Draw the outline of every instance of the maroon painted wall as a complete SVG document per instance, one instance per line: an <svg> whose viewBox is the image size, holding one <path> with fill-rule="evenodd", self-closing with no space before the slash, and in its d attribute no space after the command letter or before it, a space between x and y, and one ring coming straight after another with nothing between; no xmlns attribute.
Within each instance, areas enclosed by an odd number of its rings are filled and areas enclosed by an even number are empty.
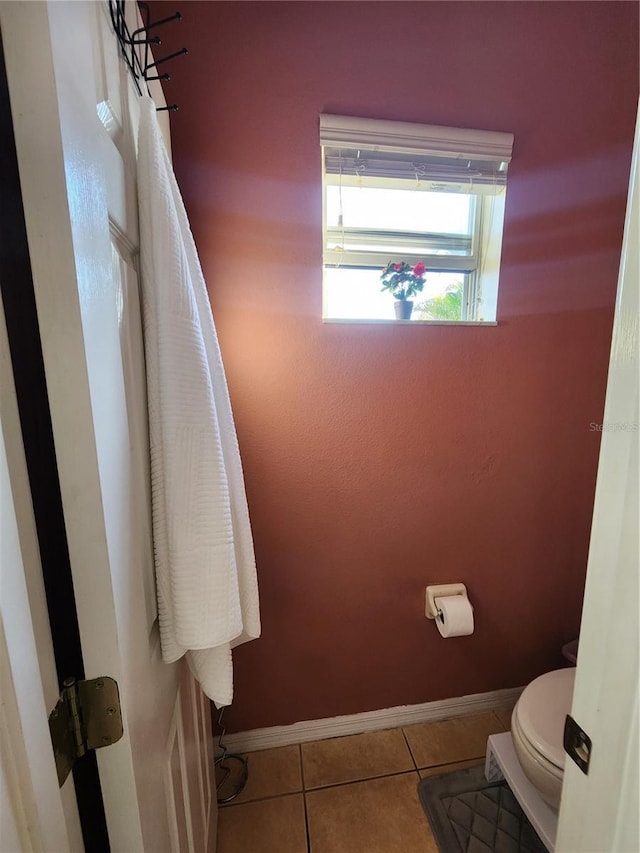
<svg viewBox="0 0 640 853"><path fill-rule="evenodd" d="M174 62L167 96L181 107L172 120L175 164L208 281L235 413L254 532L263 617L263 637L235 651L236 697L228 718L231 731L286 723L517 686L560 663L559 647L578 634L600 436L588 426L601 421L638 90L638 5L618 2L522 3L406 2L342 3L183 3L184 23L166 35L164 49L187 45L191 54ZM514 132L516 137L509 179L497 328L322 324L321 317L321 194L318 114L322 112ZM423 615L427 583L465 581L477 610L474 636L443 641ZM155 2L155 16L174 9Z"/></svg>

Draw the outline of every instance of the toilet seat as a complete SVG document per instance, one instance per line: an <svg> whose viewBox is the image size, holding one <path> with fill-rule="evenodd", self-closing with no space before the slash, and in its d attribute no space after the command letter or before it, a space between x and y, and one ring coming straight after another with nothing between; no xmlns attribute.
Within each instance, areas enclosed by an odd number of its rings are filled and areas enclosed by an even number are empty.
<svg viewBox="0 0 640 853"><path fill-rule="evenodd" d="M538 677L525 688L516 706L520 732L534 750L555 767L563 769L566 755L563 746L563 737L565 717L570 712L575 678L575 667L550 672Z"/></svg>
<svg viewBox="0 0 640 853"><path fill-rule="evenodd" d="M566 755L563 746L565 716L570 712L575 678L575 668L568 668L547 673L536 679L525 688L513 711L512 724L512 736L517 755L525 773L547 801L557 809L559 802Z"/></svg>

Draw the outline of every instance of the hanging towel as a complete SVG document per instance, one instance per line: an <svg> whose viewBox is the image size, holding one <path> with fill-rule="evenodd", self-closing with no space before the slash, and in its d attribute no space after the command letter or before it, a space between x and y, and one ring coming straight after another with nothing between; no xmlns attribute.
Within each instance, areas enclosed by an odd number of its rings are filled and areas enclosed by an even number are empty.
<svg viewBox="0 0 640 853"><path fill-rule="evenodd" d="M185 655L202 688L218 707L230 704L233 696L232 647L260 635L259 603L254 554L240 456L219 345L199 259L175 176L163 142L152 98L142 98L138 144L138 180L142 306L147 378L152 489L152 513L159 622L163 660L173 662Z"/></svg>

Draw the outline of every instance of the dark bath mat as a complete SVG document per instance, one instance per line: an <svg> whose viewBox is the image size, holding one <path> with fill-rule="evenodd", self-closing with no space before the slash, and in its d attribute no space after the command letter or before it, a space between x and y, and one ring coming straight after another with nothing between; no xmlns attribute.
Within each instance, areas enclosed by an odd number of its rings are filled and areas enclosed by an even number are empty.
<svg viewBox="0 0 640 853"><path fill-rule="evenodd" d="M420 799L429 821L441 853L548 853L537 835L505 782L490 783L485 780L483 765L423 779L418 786Z"/></svg>

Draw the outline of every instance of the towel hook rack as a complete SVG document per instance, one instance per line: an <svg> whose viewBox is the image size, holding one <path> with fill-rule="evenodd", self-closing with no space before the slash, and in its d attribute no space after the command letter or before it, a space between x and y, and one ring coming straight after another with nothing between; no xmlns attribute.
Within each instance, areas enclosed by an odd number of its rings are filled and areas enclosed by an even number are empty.
<svg viewBox="0 0 640 853"><path fill-rule="evenodd" d="M175 21L182 21L182 16L180 12L155 21L151 21L148 3L139 1L138 6L143 25L131 33L126 20L125 9L125 0L109 0L109 8L112 25L120 46L121 54L130 73L139 95L149 93L148 84L151 80L166 81L171 79L170 73L150 74L157 66L189 52L185 47L155 61L150 51L150 46L162 44L160 36L148 34L150 30ZM175 104L157 108L157 111L177 111L179 107Z"/></svg>

